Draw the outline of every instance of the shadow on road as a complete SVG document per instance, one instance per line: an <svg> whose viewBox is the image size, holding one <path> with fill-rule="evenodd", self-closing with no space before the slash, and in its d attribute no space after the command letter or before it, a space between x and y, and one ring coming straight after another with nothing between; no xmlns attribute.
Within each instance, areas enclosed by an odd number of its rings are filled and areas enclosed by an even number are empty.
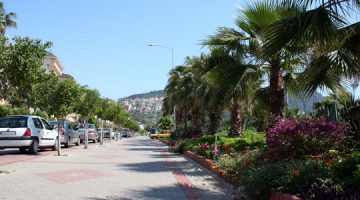
<svg viewBox="0 0 360 200"><path fill-rule="evenodd" d="M124 193L120 195L109 196L102 198L96 197L90 198L86 198L89 200L124 200L145 199L167 200L171 199L174 200L199 199L197 198L186 197L185 194L179 186L168 186L166 187L148 187L141 190L134 190L130 189ZM202 198L200 199L213 200L224 199L223 196L216 194L213 193L209 194L209 191L202 190L197 188L197 193L202 194L208 194L206 198ZM211 196L210 198L208 197Z"/></svg>

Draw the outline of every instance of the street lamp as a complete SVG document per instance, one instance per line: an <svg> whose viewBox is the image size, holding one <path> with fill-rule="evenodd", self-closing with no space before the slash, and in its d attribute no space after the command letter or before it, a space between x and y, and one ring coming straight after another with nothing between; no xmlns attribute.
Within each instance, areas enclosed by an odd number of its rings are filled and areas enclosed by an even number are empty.
<svg viewBox="0 0 360 200"><path fill-rule="evenodd" d="M165 46L155 44L151 43L147 45L150 47L157 47L169 49L171 50L171 54L172 62L171 69L175 68L174 67L174 59L173 48ZM176 106L174 106L173 116L174 118L174 130L176 130Z"/></svg>

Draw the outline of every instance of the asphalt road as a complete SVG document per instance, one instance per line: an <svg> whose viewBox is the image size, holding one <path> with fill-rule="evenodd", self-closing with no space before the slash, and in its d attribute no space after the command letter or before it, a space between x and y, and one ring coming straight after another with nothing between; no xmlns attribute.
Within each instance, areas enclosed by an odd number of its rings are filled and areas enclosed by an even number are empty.
<svg viewBox="0 0 360 200"><path fill-rule="evenodd" d="M140 136L118 141L107 142L102 146L95 144L90 145L88 150L75 146L64 150L64 156L55 156L56 151L44 150L37 155L22 154L17 150L0 150L0 170L6 170L9 174L0 174L0 199L63 199L85 199L94 200L117 199L180 199L232 199L233 188L217 177L181 155L168 152L166 146L160 142L151 140L147 137Z"/></svg>

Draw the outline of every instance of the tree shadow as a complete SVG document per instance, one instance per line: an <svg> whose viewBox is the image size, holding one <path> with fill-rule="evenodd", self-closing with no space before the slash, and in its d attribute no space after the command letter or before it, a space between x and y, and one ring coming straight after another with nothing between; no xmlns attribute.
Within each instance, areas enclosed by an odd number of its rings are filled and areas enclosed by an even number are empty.
<svg viewBox="0 0 360 200"><path fill-rule="evenodd" d="M86 198L89 200L128 200L141 199L172 200L200 199L213 200L224 199L232 199L230 198L226 198L226 195L219 193L214 193L210 191L197 188L193 188L190 190L196 190L192 192L194 193L189 192L189 188L183 187L179 185L173 185L175 186L152 187L148 187L141 189L130 189L120 195L116 195L104 197L104 198L100 197L96 197Z"/></svg>

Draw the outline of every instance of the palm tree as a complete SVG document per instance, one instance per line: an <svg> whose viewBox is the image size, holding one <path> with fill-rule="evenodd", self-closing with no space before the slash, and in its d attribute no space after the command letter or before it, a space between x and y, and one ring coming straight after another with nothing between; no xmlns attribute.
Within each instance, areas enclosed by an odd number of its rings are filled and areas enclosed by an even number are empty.
<svg viewBox="0 0 360 200"><path fill-rule="evenodd" d="M247 9L240 11L240 14L236 21L236 25L239 30L231 28L220 28L216 34L210 37L201 44L216 47L221 47L233 53L240 54L244 54L246 59L251 63L257 64L267 71L270 78L269 83L270 113L275 116L282 116L282 112L284 107L285 91L285 83L283 77L283 72L290 69L295 64L294 62L298 59L294 53L301 50L301 48L296 48L280 49L269 56L264 58L261 53L262 46L266 39L263 33L266 29L276 22L293 16L301 10L298 7L294 6L290 9L282 9L284 8L274 6L267 2L263 2L259 3L255 3Z"/></svg>
<svg viewBox="0 0 360 200"><path fill-rule="evenodd" d="M10 27L12 28L16 28L17 26L17 24L14 19L16 19L16 14L12 12L8 13L5 12L4 3L2 2L0 2L0 33L3 37L5 34L6 28Z"/></svg>
<svg viewBox="0 0 360 200"><path fill-rule="evenodd" d="M290 7L296 4L304 7L303 11L282 20L280 20L273 24L265 31L266 41L264 41L263 56L270 57L282 49L294 46L302 45L310 49L307 53L311 55L311 59L309 65L300 77L302 83L300 89L309 95L313 94L317 88L330 88L335 94L341 88L344 82L348 84L347 80L360 75L360 22L352 23L347 19L350 15L355 15L360 9L358 0L344 0L340 1L328 0L312 0L282 1L275 1L274 6Z"/></svg>
<svg viewBox="0 0 360 200"><path fill-rule="evenodd" d="M208 70L207 75L213 78L214 86L216 88L216 92L213 97L217 102L221 102L223 106L227 105L231 113L230 124L230 130L229 135L234 136L242 136L242 132L245 122L245 116L251 115L253 108L254 96L255 92L260 86L261 73L258 72L256 67L250 64L244 64L243 55L223 49L212 49L212 54L209 59Z"/></svg>

